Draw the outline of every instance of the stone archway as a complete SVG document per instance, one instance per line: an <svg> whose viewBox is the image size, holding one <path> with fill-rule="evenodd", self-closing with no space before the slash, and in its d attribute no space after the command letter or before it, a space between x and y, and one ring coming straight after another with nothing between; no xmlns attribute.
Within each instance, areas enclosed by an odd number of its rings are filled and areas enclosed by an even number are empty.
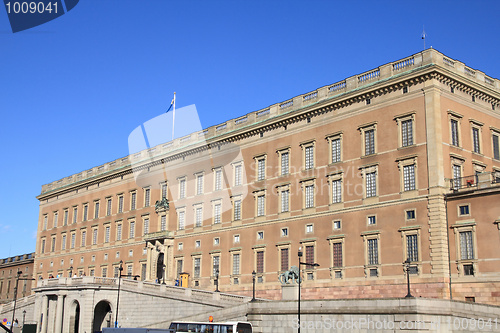
<svg viewBox="0 0 500 333"><path fill-rule="evenodd" d="M164 253L162 252L160 252L157 259L156 276L158 284L159 283L161 283L163 278L164 270Z"/></svg>
<svg viewBox="0 0 500 333"><path fill-rule="evenodd" d="M111 327L112 320L111 315L112 311L109 301L103 300L96 304L94 309L93 324L93 332L101 332L103 327Z"/></svg>
<svg viewBox="0 0 500 333"><path fill-rule="evenodd" d="M71 305L70 310L69 333L79 333L80 317L80 306L79 302L75 300Z"/></svg>

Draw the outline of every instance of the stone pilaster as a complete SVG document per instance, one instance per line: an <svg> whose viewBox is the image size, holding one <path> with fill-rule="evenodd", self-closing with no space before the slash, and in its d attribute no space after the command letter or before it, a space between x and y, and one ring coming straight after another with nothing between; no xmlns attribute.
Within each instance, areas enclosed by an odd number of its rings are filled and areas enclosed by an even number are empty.
<svg viewBox="0 0 500 333"><path fill-rule="evenodd" d="M431 266L431 273L436 275L445 279L449 278L448 248L447 235L446 210L446 203L444 199L445 189L444 157L443 148L443 132L447 123L443 124L442 120L441 97L438 81L431 79L425 83L423 91L425 98L426 133L427 149L428 172L429 182L428 216Z"/></svg>

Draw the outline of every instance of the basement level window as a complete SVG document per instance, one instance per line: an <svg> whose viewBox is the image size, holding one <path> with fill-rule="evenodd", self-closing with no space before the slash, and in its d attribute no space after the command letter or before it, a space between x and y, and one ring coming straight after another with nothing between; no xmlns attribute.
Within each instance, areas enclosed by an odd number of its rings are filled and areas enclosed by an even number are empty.
<svg viewBox="0 0 500 333"><path fill-rule="evenodd" d="M459 209L460 216L465 216L470 215L470 209L469 205L461 205L460 204Z"/></svg>
<svg viewBox="0 0 500 333"><path fill-rule="evenodd" d="M464 271L464 275L468 276L472 276L474 275L474 271L473 266L472 264L465 264L463 267Z"/></svg>

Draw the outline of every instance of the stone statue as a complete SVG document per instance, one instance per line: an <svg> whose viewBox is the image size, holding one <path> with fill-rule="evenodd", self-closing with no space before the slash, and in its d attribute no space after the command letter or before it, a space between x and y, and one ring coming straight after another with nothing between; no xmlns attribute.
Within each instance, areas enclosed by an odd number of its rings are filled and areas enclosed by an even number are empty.
<svg viewBox="0 0 500 333"><path fill-rule="evenodd" d="M282 285L289 284L290 284L290 280L293 282L298 283L299 281L299 268L296 266L292 266L289 270L284 272L280 274L278 278L280 282Z"/></svg>
<svg viewBox="0 0 500 333"><path fill-rule="evenodd" d="M155 206L155 211L157 212L161 210L169 210L169 203L168 201L164 196L160 202L160 200L156 201Z"/></svg>

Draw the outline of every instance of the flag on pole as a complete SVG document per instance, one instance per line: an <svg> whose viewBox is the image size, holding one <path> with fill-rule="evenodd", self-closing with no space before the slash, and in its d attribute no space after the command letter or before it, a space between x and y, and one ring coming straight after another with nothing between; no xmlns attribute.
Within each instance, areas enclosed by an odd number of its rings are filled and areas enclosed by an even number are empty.
<svg viewBox="0 0 500 333"><path fill-rule="evenodd" d="M176 96L176 92L174 92L174 96L169 107L166 112L167 114L173 107L173 111L172 128L172 140L174 140L174 136L175 114L175 108Z"/></svg>
<svg viewBox="0 0 500 333"><path fill-rule="evenodd" d="M173 98L169 107L166 112L167 113L171 110L174 104L174 100Z"/></svg>

